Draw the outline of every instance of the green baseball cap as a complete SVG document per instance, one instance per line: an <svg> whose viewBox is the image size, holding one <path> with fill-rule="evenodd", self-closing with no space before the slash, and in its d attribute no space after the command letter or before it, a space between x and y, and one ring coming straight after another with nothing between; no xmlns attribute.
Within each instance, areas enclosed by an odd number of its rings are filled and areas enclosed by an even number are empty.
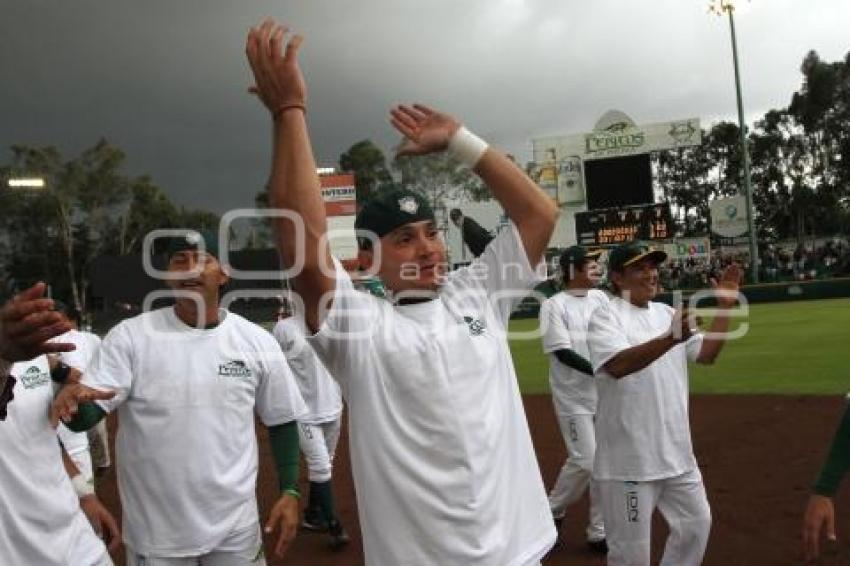
<svg viewBox="0 0 850 566"><path fill-rule="evenodd" d="M407 189L394 189L380 192L365 203L357 215L355 222L355 229L374 232L379 239L399 227L409 223L426 220L435 220L434 213L427 199L420 193ZM358 242L361 248L367 245L368 239L359 237Z"/></svg>
<svg viewBox="0 0 850 566"><path fill-rule="evenodd" d="M596 250L590 251L583 247L577 245L566 248L561 254L559 258L559 263L562 269L566 268L567 266L574 265L572 266L582 265L585 261L590 260L597 261L602 254L602 250Z"/></svg>
<svg viewBox="0 0 850 566"><path fill-rule="evenodd" d="M195 250L203 247L203 252L218 258L218 237L216 233L210 230L187 230L184 236L175 236L169 239L166 251L166 256L170 259L175 253L188 250Z"/></svg>
<svg viewBox="0 0 850 566"><path fill-rule="evenodd" d="M646 258L650 258L657 265L663 263L668 257L665 251L653 249L641 242L629 242L616 247L608 253L608 268L613 271L621 272L626 267Z"/></svg>

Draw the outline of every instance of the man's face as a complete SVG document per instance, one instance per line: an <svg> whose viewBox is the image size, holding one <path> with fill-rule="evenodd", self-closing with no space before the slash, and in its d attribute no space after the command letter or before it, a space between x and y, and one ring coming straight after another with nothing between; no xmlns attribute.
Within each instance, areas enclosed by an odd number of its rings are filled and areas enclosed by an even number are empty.
<svg viewBox="0 0 850 566"><path fill-rule="evenodd" d="M635 263L627 266L620 272L611 272L612 281L616 284L620 291L622 297L636 305L643 306L656 296L658 292L658 264L651 258L645 258Z"/></svg>
<svg viewBox="0 0 850 566"><path fill-rule="evenodd" d="M433 219L405 224L380 238L380 263L377 267L377 273L387 288L396 293L404 291L436 291L447 273L446 258L446 247ZM371 250L361 250L359 257L361 265L367 269L372 268L375 257Z"/></svg>
<svg viewBox="0 0 850 566"><path fill-rule="evenodd" d="M580 271L581 276L588 287L597 287L600 281L602 273L600 266L596 260L588 259Z"/></svg>
<svg viewBox="0 0 850 566"><path fill-rule="evenodd" d="M209 254L195 250L185 250L173 254L169 261L168 272L194 272L192 276L185 279L174 280L168 279L167 284L172 290L191 291L201 294L207 304L218 302L220 287L228 282L229 278L216 258Z"/></svg>

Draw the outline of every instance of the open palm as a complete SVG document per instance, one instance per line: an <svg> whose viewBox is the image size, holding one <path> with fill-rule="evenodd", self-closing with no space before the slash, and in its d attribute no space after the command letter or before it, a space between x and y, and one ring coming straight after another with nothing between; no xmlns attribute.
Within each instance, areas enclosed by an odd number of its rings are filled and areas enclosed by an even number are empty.
<svg viewBox="0 0 850 566"><path fill-rule="evenodd" d="M435 111L421 104L415 104L412 106L400 105L390 111L392 124L405 138L397 150L397 156L412 155L422 155L439 151L446 149L451 138L460 126L459 122L452 116Z"/></svg>

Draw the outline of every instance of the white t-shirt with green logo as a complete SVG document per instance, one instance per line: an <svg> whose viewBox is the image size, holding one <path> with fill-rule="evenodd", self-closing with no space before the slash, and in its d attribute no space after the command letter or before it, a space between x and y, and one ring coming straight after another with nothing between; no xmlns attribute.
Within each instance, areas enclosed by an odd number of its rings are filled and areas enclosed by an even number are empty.
<svg viewBox="0 0 850 566"><path fill-rule="evenodd" d="M9 404L7 420L0 422L0 511L0 563L12 565L66 566L70 564L99 564L106 554L106 547L97 537L79 506L79 502L63 464L56 431L49 423L48 413L54 392L46 356L41 356L33 360L15 364L10 372L17 380L14 390L14 400Z"/></svg>
<svg viewBox="0 0 850 566"><path fill-rule="evenodd" d="M505 333L511 310L540 278L531 267L515 226L503 231L471 266L452 273L436 300L401 307L356 290L338 261L334 301L319 332L308 339L330 372L339 380L349 411L351 457L367 565L516 566L537 563L555 541L555 532L535 453L533 448Z"/></svg>
<svg viewBox="0 0 850 566"><path fill-rule="evenodd" d="M301 393L309 410L299 421L310 424L316 424L334 421L339 418L342 411L342 402L339 385L329 373L312 348L307 342L302 318L292 316L278 322L273 329L273 334L280 345L296 379Z"/></svg>
<svg viewBox="0 0 850 566"><path fill-rule="evenodd" d="M590 316L596 308L607 303L609 298L602 290L589 289L584 296L579 296L563 291L546 300L541 307L540 317L543 333L542 341L544 353L548 354L550 359L549 374L550 386L554 404L559 413L565 415L595 414L597 402L596 384L594 377L574 369L560 362L553 353L558 350L569 349L589 360L589 353L587 343L587 332Z"/></svg>
<svg viewBox="0 0 850 566"><path fill-rule="evenodd" d="M101 389L114 389L118 395L101 404L107 412L117 408L119 421L116 448L125 542L139 554L158 556L194 556L211 551L231 532L258 524L255 491L258 457L254 424L256 412L266 426L282 424L300 417L307 410L279 346L268 332L236 314L221 310L222 321L215 329L201 330L189 327L177 318L172 308L162 308L122 322L108 333L82 380L85 384Z"/></svg>
<svg viewBox="0 0 850 566"><path fill-rule="evenodd" d="M694 361L699 354L703 337L698 332L686 342L674 347L643 369L619 379L613 378L600 368L618 353L663 335L669 329L674 312L672 308L662 303L650 302L647 308L640 308L618 297L594 311L589 327L589 347L592 365L596 373L599 401L595 424L597 445L594 467L594 478L598 480L651 481L678 476L695 469L697 464L693 453L688 413L688 360Z"/></svg>

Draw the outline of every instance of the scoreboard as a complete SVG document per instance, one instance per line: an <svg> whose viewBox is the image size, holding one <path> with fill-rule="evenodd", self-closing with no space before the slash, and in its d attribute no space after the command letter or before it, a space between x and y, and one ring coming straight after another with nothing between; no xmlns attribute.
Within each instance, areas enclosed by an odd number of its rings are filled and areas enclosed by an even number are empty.
<svg viewBox="0 0 850 566"><path fill-rule="evenodd" d="M600 209L576 213L575 217L577 241L581 246L595 246L614 245L635 240L662 240L674 237L669 203L657 203L634 206Z"/></svg>

